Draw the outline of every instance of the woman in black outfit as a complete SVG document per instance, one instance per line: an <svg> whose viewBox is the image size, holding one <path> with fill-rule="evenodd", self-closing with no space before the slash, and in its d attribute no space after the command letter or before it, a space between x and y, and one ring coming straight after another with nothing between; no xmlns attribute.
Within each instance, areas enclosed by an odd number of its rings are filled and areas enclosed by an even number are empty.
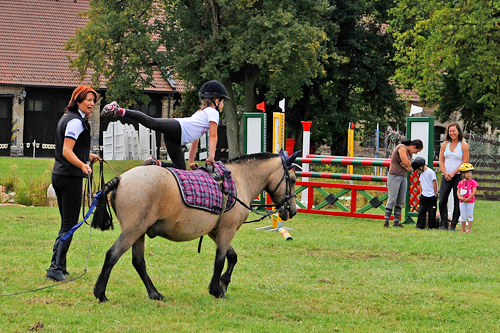
<svg viewBox="0 0 500 333"><path fill-rule="evenodd" d="M59 121L56 130L55 162L52 174L52 184L56 194L61 218L61 226L53 248L53 253L50 267L47 271L46 277L56 281L65 281L65 275L69 274L66 269L66 256L72 239L72 235L62 243L60 238L73 227L78 221L82 199L82 179L93 171L87 162L101 160L99 156L90 152L91 135L89 123L87 119L93 111L94 105L98 98L97 92L88 86L81 85L75 89L63 115Z"/></svg>

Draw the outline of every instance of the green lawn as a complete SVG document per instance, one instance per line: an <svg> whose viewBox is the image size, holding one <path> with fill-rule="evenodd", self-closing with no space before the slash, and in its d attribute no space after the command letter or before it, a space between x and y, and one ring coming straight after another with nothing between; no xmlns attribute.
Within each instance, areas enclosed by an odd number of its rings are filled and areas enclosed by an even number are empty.
<svg viewBox="0 0 500 333"><path fill-rule="evenodd" d="M109 302L100 305L93 295L93 286L103 264L105 253L119 235L119 229L103 232L92 230L89 249L89 226L78 229L68 256L68 269L74 278L84 272L89 252L87 273L75 281L44 290L17 295L0 297L0 332L26 332L43 322L43 332L332 332L494 332L500 329L500 263L497 250L500 246L500 232L497 225L500 203L477 201L473 231L469 234L438 231L418 231L407 224L404 229L382 227L383 221L301 214L284 224L292 228L293 241L285 241L279 233L253 230L271 223L244 224L231 244L238 254L238 261L226 299L215 299L206 291L212 271L215 248L211 240L205 237L201 254L196 253L198 242L174 243L158 238L146 240L146 260L150 276L158 289L166 298L162 302L148 299L145 287L132 266L130 250L123 256L112 272L107 291ZM0 277L0 293L4 295L54 284L44 278L49 262L54 238L59 226L58 208L36 207L0 207L0 265L3 273Z"/></svg>
<svg viewBox="0 0 500 333"><path fill-rule="evenodd" d="M54 163L54 158L39 158L35 159L29 158L22 158L0 157L0 181L15 169L18 174L25 175L25 174L35 178L42 176L47 172L51 173ZM142 161L108 161L109 165L116 170L120 174L136 166L141 165ZM109 166L105 165L104 170L105 179L109 180L115 176L115 174ZM94 173L97 178L99 174L100 167L98 162L94 166Z"/></svg>

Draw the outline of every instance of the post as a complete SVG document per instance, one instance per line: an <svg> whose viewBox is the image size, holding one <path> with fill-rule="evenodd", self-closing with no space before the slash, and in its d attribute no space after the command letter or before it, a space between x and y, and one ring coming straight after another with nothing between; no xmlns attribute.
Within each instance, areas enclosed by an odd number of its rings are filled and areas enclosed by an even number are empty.
<svg viewBox="0 0 500 333"><path fill-rule="evenodd" d="M423 157L426 161L427 166L431 168L433 167L434 150L434 117L407 117L407 139L411 140L418 139L422 140L423 144L423 150L411 158L418 156ZM411 206L416 206L415 202L410 202L410 193L412 186L412 179L413 173L408 173L408 186L404 208L405 216L404 224L411 224L415 223L411 217L418 217L418 211L412 211Z"/></svg>
<svg viewBox="0 0 500 333"><path fill-rule="evenodd" d="M284 133L285 125L285 114L281 112L274 112L273 115L273 145L272 149L273 149L272 153L278 153L281 149L285 150L285 137Z"/></svg>
<svg viewBox="0 0 500 333"><path fill-rule="evenodd" d="M303 137L302 158L306 158L310 151L310 130L312 122L313 121L301 121L301 122L303 126ZM301 201L301 202L304 206L308 207L308 189L306 189L302 192ZM308 172L309 170L309 164L307 163L303 163L302 166L302 172ZM310 181L308 177L304 177L303 176L302 181L306 182Z"/></svg>
<svg viewBox="0 0 500 333"><path fill-rule="evenodd" d="M376 140L375 154L375 158L378 158L379 146L379 123L377 123L376 132L376 136L375 140ZM380 176L380 167L376 167L375 170L376 170L375 175Z"/></svg>
<svg viewBox="0 0 500 333"><path fill-rule="evenodd" d="M243 123L243 154L250 154L266 152L266 134L267 129L266 122L266 115L263 111L259 113L255 112L243 113L242 121ZM254 199L253 204L262 205L266 204L266 197L265 192L261 192L258 197ZM264 111L265 105L263 101L256 107Z"/></svg>
<svg viewBox="0 0 500 333"><path fill-rule="evenodd" d="M349 122L348 135L348 154L346 154L350 157L353 157L354 155L354 128L355 126L353 122ZM350 164L347 168L347 173L349 174L353 174L353 166L351 165Z"/></svg>

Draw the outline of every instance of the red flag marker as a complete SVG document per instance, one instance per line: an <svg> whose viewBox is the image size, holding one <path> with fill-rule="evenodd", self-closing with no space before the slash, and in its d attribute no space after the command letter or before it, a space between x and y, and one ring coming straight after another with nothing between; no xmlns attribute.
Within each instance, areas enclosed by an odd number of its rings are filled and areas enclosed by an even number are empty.
<svg viewBox="0 0 500 333"><path fill-rule="evenodd" d="M257 109L263 111L261 112L265 112L265 101L262 102L258 104L257 105L256 107Z"/></svg>

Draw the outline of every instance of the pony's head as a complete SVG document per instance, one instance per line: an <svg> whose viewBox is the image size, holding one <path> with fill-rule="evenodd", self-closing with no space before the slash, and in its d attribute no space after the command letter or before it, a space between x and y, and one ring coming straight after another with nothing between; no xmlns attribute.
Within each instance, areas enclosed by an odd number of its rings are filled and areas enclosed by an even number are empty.
<svg viewBox="0 0 500 333"><path fill-rule="evenodd" d="M295 152L289 157L284 155L283 151L280 151L279 154L281 158L282 168L282 173L281 180L271 188L267 190L272 200L280 210L279 213L280 218L285 221L293 217L297 212L297 208L295 200L295 191L296 173L292 166L292 164L300 153L300 151Z"/></svg>

